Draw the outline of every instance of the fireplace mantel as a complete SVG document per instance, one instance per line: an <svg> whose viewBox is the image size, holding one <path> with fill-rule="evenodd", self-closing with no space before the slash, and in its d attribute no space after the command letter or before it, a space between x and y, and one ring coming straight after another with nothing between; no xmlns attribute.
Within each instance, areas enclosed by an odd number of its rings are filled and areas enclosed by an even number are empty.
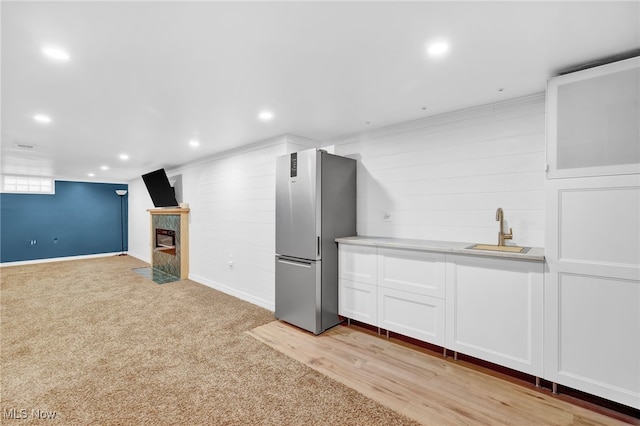
<svg viewBox="0 0 640 426"><path fill-rule="evenodd" d="M181 208L175 207L177 208L168 208L150 209L146 210L152 214L152 215L157 214L178 214L182 215L183 214L187 214L190 212L190 208Z"/></svg>
<svg viewBox="0 0 640 426"><path fill-rule="evenodd" d="M177 208L147 209L150 214L150 231L151 263L152 267L159 270L182 279L188 279L189 271L189 208ZM160 253L156 250L156 228L162 228L167 226L162 223L174 223L172 230L176 232L176 246L175 255ZM165 216L174 216L173 218Z"/></svg>

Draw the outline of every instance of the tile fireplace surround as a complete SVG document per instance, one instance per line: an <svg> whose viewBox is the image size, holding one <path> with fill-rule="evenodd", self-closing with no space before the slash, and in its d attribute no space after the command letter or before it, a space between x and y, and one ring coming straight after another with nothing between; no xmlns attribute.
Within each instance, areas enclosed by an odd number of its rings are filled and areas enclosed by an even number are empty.
<svg viewBox="0 0 640 426"><path fill-rule="evenodd" d="M189 215L190 209L186 208L166 208L162 209L152 209L146 210L150 213L151 265L153 268L181 279L187 279L189 272ZM157 249L156 244L156 229L170 230L175 232L175 254L171 251L164 249Z"/></svg>

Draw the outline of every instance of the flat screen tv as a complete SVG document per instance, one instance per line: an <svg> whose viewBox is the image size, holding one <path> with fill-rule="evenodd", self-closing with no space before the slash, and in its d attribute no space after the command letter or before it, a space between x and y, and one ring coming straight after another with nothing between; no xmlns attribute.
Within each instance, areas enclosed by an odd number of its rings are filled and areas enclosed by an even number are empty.
<svg viewBox="0 0 640 426"><path fill-rule="evenodd" d="M175 195L174 189L170 184L165 171L164 168L142 175L142 178L146 186L155 207L159 208L162 207L174 207L178 206Z"/></svg>

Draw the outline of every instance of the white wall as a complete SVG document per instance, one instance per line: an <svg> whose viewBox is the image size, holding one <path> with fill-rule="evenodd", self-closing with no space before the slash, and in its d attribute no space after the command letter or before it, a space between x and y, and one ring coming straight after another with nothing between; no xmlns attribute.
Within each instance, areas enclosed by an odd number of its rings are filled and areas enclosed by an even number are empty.
<svg viewBox="0 0 640 426"><path fill-rule="evenodd" d="M507 225L513 228L514 242L520 245L542 247L544 243L545 121L544 96L538 95L492 105L484 106L376 130L366 134L326 142L335 145L335 153L358 159L358 234L362 235L497 244L498 224L495 220L496 208L503 207ZM391 212L391 222L382 221L383 212Z"/></svg>
<svg viewBox="0 0 640 426"><path fill-rule="evenodd" d="M154 206L142 179L140 178L133 181L128 182L128 254L147 262L151 262L150 227L150 215L146 210L154 208Z"/></svg>
<svg viewBox="0 0 640 426"><path fill-rule="evenodd" d="M214 157L176 169L166 170L169 176L182 174L183 201L189 204L190 210L189 236L190 266L189 278L274 311L275 293L275 157L319 145L305 139L287 135ZM146 261L150 261L149 213L145 210L153 207L143 182L138 179L130 184L130 245L129 254Z"/></svg>
<svg viewBox="0 0 640 426"><path fill-rule="evenodd" d="M517 244L543 247L544 225L544 101L541 95L378 129L365 135L325 142L337 154L358 158L358 235L365 235L472 242L497 243L498 226L495 217L496 207L502 207ZM272 310L275 302L275 156L311 147L313 143L302 138L284 136L168 171L169 175L181 173L184 201L190 205L190 279ZM153 207L142 180L129 181L129 254L146 261L150 260L149 214L146 210ZM391 212L391 222L381 222L382 211Z"/></svg>

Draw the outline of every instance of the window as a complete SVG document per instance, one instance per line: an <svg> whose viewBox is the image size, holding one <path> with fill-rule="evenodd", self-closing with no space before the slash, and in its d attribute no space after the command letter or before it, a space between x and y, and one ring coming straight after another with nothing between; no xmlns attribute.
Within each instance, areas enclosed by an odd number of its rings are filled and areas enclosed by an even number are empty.
<svg viewBox="0 0 640 426"><path fill-rule="evenodd" d="M53 179L33 176L22 176L2 175L2 192L11 193L22 193L45 194L52 194L56 191L54 189Z"/></svg>

